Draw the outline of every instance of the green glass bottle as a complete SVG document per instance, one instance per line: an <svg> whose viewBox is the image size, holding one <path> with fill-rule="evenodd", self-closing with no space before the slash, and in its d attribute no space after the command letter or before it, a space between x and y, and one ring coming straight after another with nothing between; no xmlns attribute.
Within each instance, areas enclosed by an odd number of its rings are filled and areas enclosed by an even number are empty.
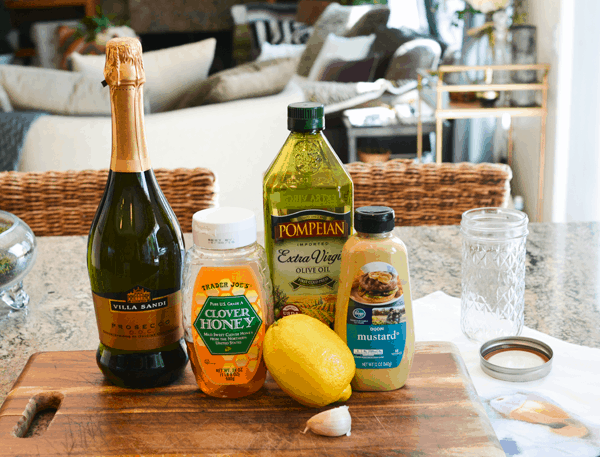
<svg viewBox="0 0 600 457"><path fill-rule="evenodd" d="M88 268L100 339L97 362L104 375L116 385L133 388L153 387L170 383L181 374L188 360L183 338L181 291L184 244L178 221L160 189L148 158L144 131L142 86L145 81L140 42L134 38L111 39L107 44L105 75L110 91L112 114L112 155L107 185L90 230L88 241Z"/></svg>
<svg viewBox="0 0 600 457"><path fill-rule="evenodd" d="M343 245L352 231L353 182L323 134L324 124L324 106L316 103L304 102L292 104L288 108L288 128L291 133L265 175L263 185L265 228L265 243L274 290L275 320L290 314L303 313L316 318L333 327Z"/></svg>

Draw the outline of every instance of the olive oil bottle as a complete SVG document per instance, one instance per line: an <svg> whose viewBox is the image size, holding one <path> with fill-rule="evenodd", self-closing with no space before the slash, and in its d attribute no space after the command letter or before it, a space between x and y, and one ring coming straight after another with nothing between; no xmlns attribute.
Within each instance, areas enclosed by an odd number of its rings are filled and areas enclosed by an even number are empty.
<svg viewBox="0 0 600 457"><path fill-rule="evenodd" d="M275 320L291 314L303 313L316 318L333 327L336 299L340 274L341 254L344 243L352 232L353 182L323 134L324 124L324 106L316 103L305 102L288 105L288 129L292 132L264 176L263 190L265 225L265 244L272 278Z"/></svg>
<svg viewBox="0 0 600 457"><path fill-rule="evenodd" d="M181 374L188 360L183 338L181 291L184 244L178 221L160 189L148 158L144 131L142 86L145 81L140 42L134 38L119 38L108 41L106 49L105 79L110 89L112 120L112 155L106 188L90 230L87 262L100 340L96 358L100 369L109 380L119 386L134 388L153 387L169 383Z"/></svg>

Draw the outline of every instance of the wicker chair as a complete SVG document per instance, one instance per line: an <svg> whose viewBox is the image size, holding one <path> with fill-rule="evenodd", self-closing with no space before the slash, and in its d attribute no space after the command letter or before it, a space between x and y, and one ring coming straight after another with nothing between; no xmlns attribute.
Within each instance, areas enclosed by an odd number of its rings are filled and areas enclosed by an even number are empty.
<svg viewBox="0 0 600 457"><path fill-rule="evenodd" d="M510 193L511 169L506 165L497 164L445 163L418 164L411 160L396 159L385 162L373 163L354 162L346 165L354 183L354 208L372 205L384 205L395 209L395 225L400 226L431 225L455 225L460 223L462 213L467 210L479 207L502 207L507 205Z"/></svg>
<svg viewBox="0 0 600 457"><path fill-rule="evenodd" d="M87 235L106 185L108 170L85 170L87 171L45 172L0 172L0 209L13 213L26 222L37 236ZM216 205L217 191L215 185L215 176L212 171L202 168L189 169L180 168L176 169L154 169L156 178L166 198L173 209L184 232L191 232L192 215L197 211Z"/></svg>

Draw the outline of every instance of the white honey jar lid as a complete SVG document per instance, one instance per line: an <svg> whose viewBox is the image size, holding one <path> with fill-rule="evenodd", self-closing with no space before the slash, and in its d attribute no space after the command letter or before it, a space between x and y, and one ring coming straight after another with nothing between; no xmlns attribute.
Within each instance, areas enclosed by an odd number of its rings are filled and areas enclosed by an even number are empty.
<svg viewBox="0 0 600 457"><path fill-rule="evenodd" d="M195 245L201 248L208 249L223 250L240 248L253 244L257 239L255 214L250 210L244 208L232 207L221 207L219 208L211 208L199 211L193 215L192 226L193 240Z"/></svg>

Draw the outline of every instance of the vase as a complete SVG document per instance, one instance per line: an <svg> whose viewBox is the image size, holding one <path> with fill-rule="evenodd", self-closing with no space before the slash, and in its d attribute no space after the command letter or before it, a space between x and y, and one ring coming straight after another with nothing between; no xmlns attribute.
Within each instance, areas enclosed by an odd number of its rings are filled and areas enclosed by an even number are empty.
<svg viewBox="0 0 600 457"><path fill-rule="evenodd" d="M537 63L536 45L536 27L531 25L515 25L510 28L512 39L511 52L512 62L515 64L533 64ZM511 105L522 107L536 106L536 91L532 90L526 91L513 91L511 95ZM519 70L512 72L512 81L515 83L535 83L537 80L537 72L534 70Z"/></svg>
<svg viewBox="0 0 600 457"><path fill-rule="evenodd" d="M493 65L509 65L512 61L509 53L508 44L509 16L505 10L500 10L493 13L492 17L494 25ZM495 84L509 84L511 79L508 71L494 70L492 82ZM501 91L497 100L495 106L509 106L509 93Z"/></svg>

